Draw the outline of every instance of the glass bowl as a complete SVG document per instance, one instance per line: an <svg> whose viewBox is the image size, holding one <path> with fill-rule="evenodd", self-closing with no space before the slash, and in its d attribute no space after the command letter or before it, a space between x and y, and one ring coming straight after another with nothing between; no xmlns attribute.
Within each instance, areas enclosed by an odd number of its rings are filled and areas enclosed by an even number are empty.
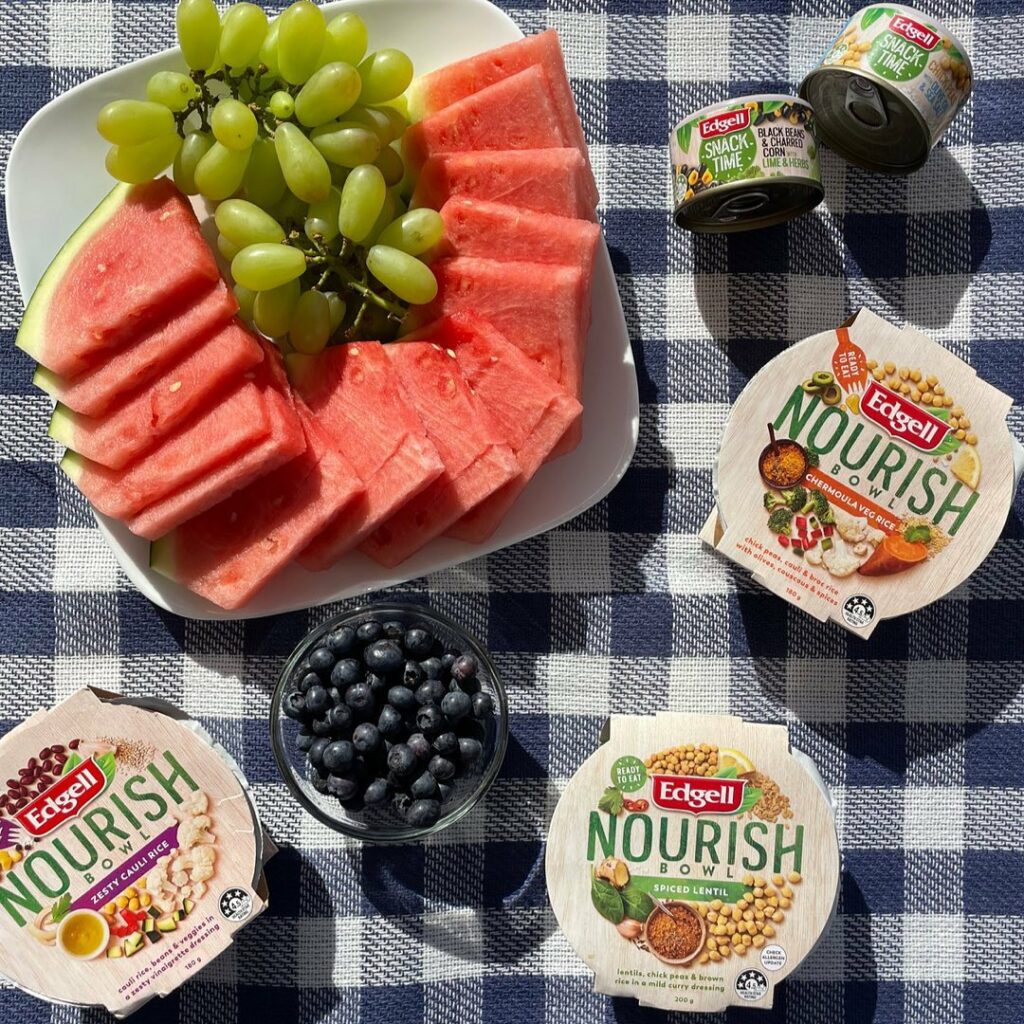
<svg viewBox="0 0 1024 1024"><path fill-rule="evenodd" d="M426 606L395 603L373 603L330 619L306 635L289 656L274 691L270 712L271 743L275 759L287 787L303 808L328 827L353 838L378 843L413 841L435 833L459 821L474 807L492 785L504 759L508 741L507 695L500 675L487 650L473 635L444 615ZM454 788L437 821L430 826L412 826L402 821L388 799L383 805L349 809L335 797L314 788L312 781L315 771L295 742L301 723L283 714L282 701L297 680L297 667L327 634L343 626L353 627L368 620L401 622L408 628L419 626L428 630L441 644L473 655L477 660L480 689L492 697L495 713L483 724L482 753L476 764L453 781Z"/></svg>

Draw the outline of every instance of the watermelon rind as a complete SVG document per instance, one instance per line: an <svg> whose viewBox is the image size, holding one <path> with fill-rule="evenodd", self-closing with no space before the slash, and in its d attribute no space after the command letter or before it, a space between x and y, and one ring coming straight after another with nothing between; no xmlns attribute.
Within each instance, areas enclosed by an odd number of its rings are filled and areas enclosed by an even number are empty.
<svg viewBox="0 0 1024 1024"><path fill-rule="evenodd" d="M15 341L16 346L37 359L42 355L47 340L46 321L50 305L68 270L80 251L101 228L123 207L132 191L132 186L118 183L68 239L45 271L29 302Z"/></svg>
<svg viewBox="0 0 1024 1024"><path fill-rule="evenodd" d="M32 379L32 383L46 393L55 396L59 393L59 385L60 379L59 375L38 363Z"/></svg>
<svg viewBox="0 0 1024 1024"><path fill-rule="evenodd" d="M74 434L75 414L59 402L55 407L49 425L49 436L53 439L69 448L74 448Z"/></svg>
<svg viewBox="0 0 1024 1024"><path fill-rule="evenodd" d="M151 569L172 580L176 579L173 554L174 540L173 534L169 534L150 543L150 550L149 565Z"/></svg>
<svg viewBox="0 0 1024 1024"><path fill-rule="evenodd" d="M69 449L62 458L59 463L60 467L72 481L77 482L80 478L85 467L85 459L77 453Z"/></svg>

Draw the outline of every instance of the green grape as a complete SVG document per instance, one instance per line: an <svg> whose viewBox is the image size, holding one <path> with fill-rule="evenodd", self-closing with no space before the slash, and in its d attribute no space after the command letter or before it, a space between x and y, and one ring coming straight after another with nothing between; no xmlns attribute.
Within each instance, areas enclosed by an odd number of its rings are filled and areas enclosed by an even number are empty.
<svg viewBox="0 0 1024 1024"><path fill-rule="evenodd" d="M359 244L366 238L378 217L385 201L387 190L382 174L373 164L363 164L351 171L343 186L339 216L339 229L344 236Z"/></svg>
<svg viewBox="0 0 1024 1024"><path fill-rule="evenodd" d="M413 256L418 256L439 243L444 238L445 224L439 213L429 208L419 208L406 212L390 223L378 237L379 244L397 249Z"/></svg>
<svg viewBox="0 0 1024 1024"><path fill-rule="evenodd" d="M336 331L343 321L346 313L346 302L335 292L325 292L329 304L330 324L330 330L332 334Z"/></svg>
<svg viewBox="0 0 1024 1024"><path fill-rule="evenodd" d="M258 293L239 284L235 284L233 288L234 294L239 306L239 314L244 320L252 321L254 313L254 303Z"/></svg>
<svg viewBox="0 0 1024 1024"><path fill-rule="evenodd" d="M382 149L375 163L382 173L386 183L389 187L400 184L405 176L405 165L401 156L394 147L389 145Z"/></svg>
<svg viewBox="0 0 1024 1024"><path fill-rule="evenodd" d="M306 81L316 68L326 35L326 22L320 9L309 0L297 0L280 17L280 26L278 42L278 58L281 74L289 84L300 84Z"/></svg>
<svg viewBox="0 0 1024 1024"><path fill-rule="evenodd" d="M278 77L280 73L279 55L278 51L279 43L280 17L276 17L269 22L267 33L260 48L258 59L268 70L268 74L272 77Z"/></svg>
<svg viewBox="0 0 1024 1024"><path fill-rule="evenodd" d="M107 171L117 180L132 184L136 184L151 180L159 175L174 161L182 142L181 138L174 133L134 145L120 145L111 147L105 161Z"/></svg>
<svg viewBox="0 0 1024 1024"><path fill-rule="evenodd" d="M385 193L385 198L380 211L373 225L361 243L365 246L369 246L375 243L382 232L396 217L396 204L394 196L390 190Z"/></svg>
<svg viewBox="0 0 1024 1024"><path fill-rule="evenodd" d="M200 160L206 154L213 144L212 136L207 132L196 131L187 135L175 158L173 169L173 177L176 185L185 195L196 195L199 190L195 182L195 171Z"/></svg>
<svg viewBox="0 0 1024 1024"><path fill-rule="evenodd" d="M243 184L246 198L260 208L265 209L273 206L281 200L286 190L286 186L277 157L273 141L269 139L258 139L252 148L250 161L245 173Z"/></svg>
<svg viewBox="0 0 1024 1024"><path fill-rule="evenodd" d="M285 237L285 232L279 223L270 215L251 202L240 199L228 199L218 206L215 213L215 223L220 233L240 248L261 242L282 242Z"/></svg>
<svg viewBox="0 0 1024 1024"><path fill-rule="evenodd" d="M166 106L153 102L123 99L113 101L102 108L97 119L97 128L101 136L113 145L124 146L134 146L175 132L175 123L173 114Z"/></svg>
<svg viewBox="0 0 1024 1024"><path fill-rule="evenodd" d="M223 200L234 194L241 184L250 159L251 150L231 150L216 140L206 154L201 157L195 169L195 183L200 193L209 200Z"/></svg>
<svg viewBox="0 0 1024 1024"><path fill-rule="evenodd" d="M231 272L236 282L255 291L267 291L278 287L300 277L306 270L306 257L301 251L291 246L274 243L256 243L243 248L232 261Z"/></svg>
<svg viewBox="0 0 1024 1024"><path fill-rule="evenodd" d="M413 78L413 65L408 56L399 50L389 48L380 50L370 54L357 66L362 82L361 98L364 103L375 104L382 103L395 98L405 91Z"/></svg>
<svg viewBox="0 0 1024 1024"><path fill-rule="evenodd" d="M346 122L336 123L332 122L314 130L311 135L312 143L328 161L339 166L352 168L361 164L373 163L381 153L380 140L371 129Z"/></svg>
<svg viewBox="0 0 1024 1024"><path fill-rule="evenodd" d="M437 282L430 268L414 257L397 249L383 245L374 245L367 254L366 263L370 273L402 300L411 304L420 305L432 301L437 293Z"/></svg>
<svg viewBox="0 0 1024 1024"><path fill-rule="evenodd" d="M326 160L301 130L288 121L279 125L275 133L275 147L286 183L294 195L308 203L316 202L327 197L331 186L331 176Z"/></svg>
<svg viewBox="0 0 1024 1024"><path fill-rule="evenodd" d="M148 100L162 105L175 112L184 111L192 100L196 99L200 94L199 87L187 75L169 71L155 73L148 81L146 91Z"/></svg>
<svg viewBox="0 0 1024 1024"><path fill-rule="evenodd" d="M218 251L223 258L230 263L242 248L224 236L219 234L216 242Z"/></svg>
<svg viewBox="0 0 1024 1024"><path fill-rule="evenodd" d="M361 87L361 79L356 69L347 63L335 62L316 70L303 86L295 100L295 114L300 123L308 127L323 125L347 111L358 99Z"/></svg>
<svg viewBox="0 0 1024 1024"><path fill-rule="evenodd" d="M277 288L258 292L254 301L253 320L257 328L267 336L277 338L287 334L290 326L293 312L301 292L301 282L297 278Z"/></svg>
<svg viewBox="0 0 1024 1024"><path fill-rule="evenodd" d="M266 15L262 9L253 3L241 2L229 7L223 17L219 47L221 57L226 67L239 68L254 65L258 58L260 49L269 29Z"/></svg>
<svg viewBox="0 0 1024 1024"><path fill-rule="evenodd" d="M388 123L388 131L390 135L389 142L399 141L410 124L409 118L392 105L384 105L371 108L378 119L382 118Z"/></svg>
<svg viewBox="0 0 1024 1024"><path fill-rule="evenodd" d="M228 97L218 101L210 117L210 126L217 141L228 148L235 150L249 150L258 136L258 125L254 114L246 105L235 99Z"/></svg>
<svg viewBox="0 0 1024 1024"><path fill-rule="evenodd" d="M268 106L272 114L280 120L286 120L292 117L295 110L295 99L286 91L280 90L273 93L270 99Z"/></svg>
<svg viewBox="0 0 1024 1024"><path fill-rule="evenodd" d="M366 25L356 13L342 13L328 22L324 44L318 63L322 66L337 61L342 61L354 66L360 62L366 53L368 37Z"/></svg>
<svg viewBox="0 0 1024 1024"><path fill-rule="evenodd" d="M204 70L213 70L216 62L221 27L219 13L213 0L180 0L176 13L177 34L184 59L190 68Z"/></svg>
<svg viewBox="0 0 1024 1024"><path fill-rule="evenodd" d="M358 104L347 111L345 117L346 121L369 128L377 134L382 145L386 145L393 141L401 135L401 131L396 132L395 127L390 116L384 112L387 108L366 107Z"/></svg>
<svg viewBox="0 0 1024 1024"><path fill-rule="evenodd" d="M304 227L306 235L312 240L317 234L326 242L333 240L339 233L338 219L341 197L340 191L336 188L332 188L327 198L309 206Z"/></svg>
<svg viewBox="0 0 1024 1024"><path fill-rule="evenodd" d="M331 321L329 300L323 293L313 290L302 293L294 309L289 331L289 341L296 351L307 354L315 354L323 349L331 333Z"/></svg>

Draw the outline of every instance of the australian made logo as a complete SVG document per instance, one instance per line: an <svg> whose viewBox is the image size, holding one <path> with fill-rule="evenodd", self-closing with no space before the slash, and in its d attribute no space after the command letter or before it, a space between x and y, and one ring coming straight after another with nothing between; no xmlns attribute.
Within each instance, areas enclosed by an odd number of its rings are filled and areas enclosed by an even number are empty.
<svg viewBox="0 0 1024 1024"><path fill-rule="evenodd" d="M711 778L699 776L683 776L654 774L652 778L653 790L652 795L653 803L660 809L687 812L695 815L708 814L722 815L735 813L742 807L747 780L734 778Z"/></svg>
<svg viewBox="0 0 1024 1024"><path fill-rule="evenodd" d="M102 793L106 785L106 777L93 758L82 762L24 807L15 817L28 834L35 838L44 837L78 815Z"/></svg>
<svg viewBox="0 0 1024 1024"><path fill-rule="evenodd" d="M905 442L924 452L931 452L941 444L949 432L948 424L927 412L908 398L890 390L872 379L861 401L860 408L863 415L895 438Z"/></svg>
<svg viewBox="0 0 1024 1024"><path fill-rule="evenodd" d="M702 140L728 134L748 127L750 122L750 109L745 107L726 113L714 115L699 122L699 130Z"/></svg>
<svg viewBox="0 0 1024 1024"><path fill-rule="evenodd" d="M920 23L903 15L897 14L890 19L889 27L892 31L905 39L927 51L933 50L938 43L940 38L938 34Z"/></svg>

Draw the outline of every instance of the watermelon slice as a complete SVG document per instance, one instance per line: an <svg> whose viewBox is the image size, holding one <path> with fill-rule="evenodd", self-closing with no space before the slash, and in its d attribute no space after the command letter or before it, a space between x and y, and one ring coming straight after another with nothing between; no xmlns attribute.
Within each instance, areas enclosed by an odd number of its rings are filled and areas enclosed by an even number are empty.
<svg viewBox="0 0 1024 1024"><path fill-rule="evenodd" d="M207 414L182 426L143 459L121 470L110 469L69 450L61 461L61 467L99 511L115 518L125 520L253 446L269 433L269 420L261 390L249 381L242 381Z"/></svg>
<svg viewBox="0 0 1024 1024"><path fill-rule="evenodd" d="M483 89L533 66L543 67L549 91L562 133L567 143L577 148L589 165L587 145L573 97L557 32L553 28L540 33L451 64L425 75L414 81L409 91L409 108L414 120L421 120ZM592 177L588 174L592 206L598 202L597 190Z"/></svg>
<svg viewBox="0 0 1024 1024"><path fill-rule="evenodd" d="M449 198L459 196L496 201L538 212L567 217L593 220L595 215L588 198L586 184L589 173L585 162L577 150L566 148L455 153L432 157L423 165L411 202L412 206L440 209Z"/></svg>
<svg viewBox="0 0 1024 1024"><path fill-rule="evenodd" d="M350 461L365 486L365 495L353 502L314 539L298 559L303 566L316 572L328 568L443 473L444 465L412 406L383 346L373 341L333 346L314 356L295 354L288 357L289 374L300 396L305 400L334 447Z"/></svg>
<svg viewBox="0 0 1024 1024"><path fill-rule="evenodd" d="M152 544L151 567L224 609L239 608L281 571L307 543L363 489L357 475L346 459L335 450L310 413L300 403L298 407L308 443L305 452Z"/></svg>
<svg viewBox="0 0 1024 1024"><path fill-rule="evenodd" d="M263 359L263 351L252 334L235 321L211 337L183 361L163 374L144 390L102 418L86 417L58 404L51 419L49 435L60 443L91 460L114 469L121 468L155 446L202 406L211 404L221 390Z"/></svg>
<svg viewBox="0 0 1024 1024"><path fill-rule="evenodd" d="M513 479L468 512L446 531L446 535L473 543L481 543L493 533L532 477L557 448L567 432L576 425L582 415L582 406L488 322L472 314L457 314L429 325L416 335L416 339L431 340L454 351L459 367L476 397L481 402L516 457L520 471Z"/></svg>
<svg viewBox="0 0 1024 1024"><path fill-rule="evenodd" d="M255 371L255 384L262 388L270 429L265 438L212 471L146 508L126 524L133 533L151 540L161 537L188 520L210 508L259 478L272 472L305 451L306 441L279 354L275 347L260 339L265 358Z"/></svg>
<svg viewBox="0 0 1024 1024"><path fill-rule="evenodd" d="M135 186L117 185L69 239L46 270L29 303L15 344L45 366L63 376L73 376L96 364L105 352L133 339L221 280L215 259L202 237L190 203L166 177Z"/></svg>
<svg viewBox="0 0 1024 1024"><path fill-rule="evenodd" d="M177 362L182 355L211 333L226 324L238 310L238 304L232 291L222 280L192 306L175 315L168 321L155 326L151 331L117 351L115 356L68 381L43 366L37 368L32 382L70 409L87 416L98 416L108 411L118 399L132 392L153 378L164 368Z"/></svg>
<svg viewBox="0 0 1024 1024"><path fill-rule="evenodd" d="M556 115L543 69L533 66L479 91L412 125L403 136L403 151L411 171L416 174L429 157L445 153L490 150L525 150L567 146L569 142L564 135Z"/></svg>
<svg viewBox="0 0 1024 1024"><path fill-rule="evenodd" d="M359 549L386 567L396 566L443 532L519 474L519 465L482 403L469 388L452 355L430 342L408 342L388 345L386 351L443 462L445 472L374 531Z"/></svg>

